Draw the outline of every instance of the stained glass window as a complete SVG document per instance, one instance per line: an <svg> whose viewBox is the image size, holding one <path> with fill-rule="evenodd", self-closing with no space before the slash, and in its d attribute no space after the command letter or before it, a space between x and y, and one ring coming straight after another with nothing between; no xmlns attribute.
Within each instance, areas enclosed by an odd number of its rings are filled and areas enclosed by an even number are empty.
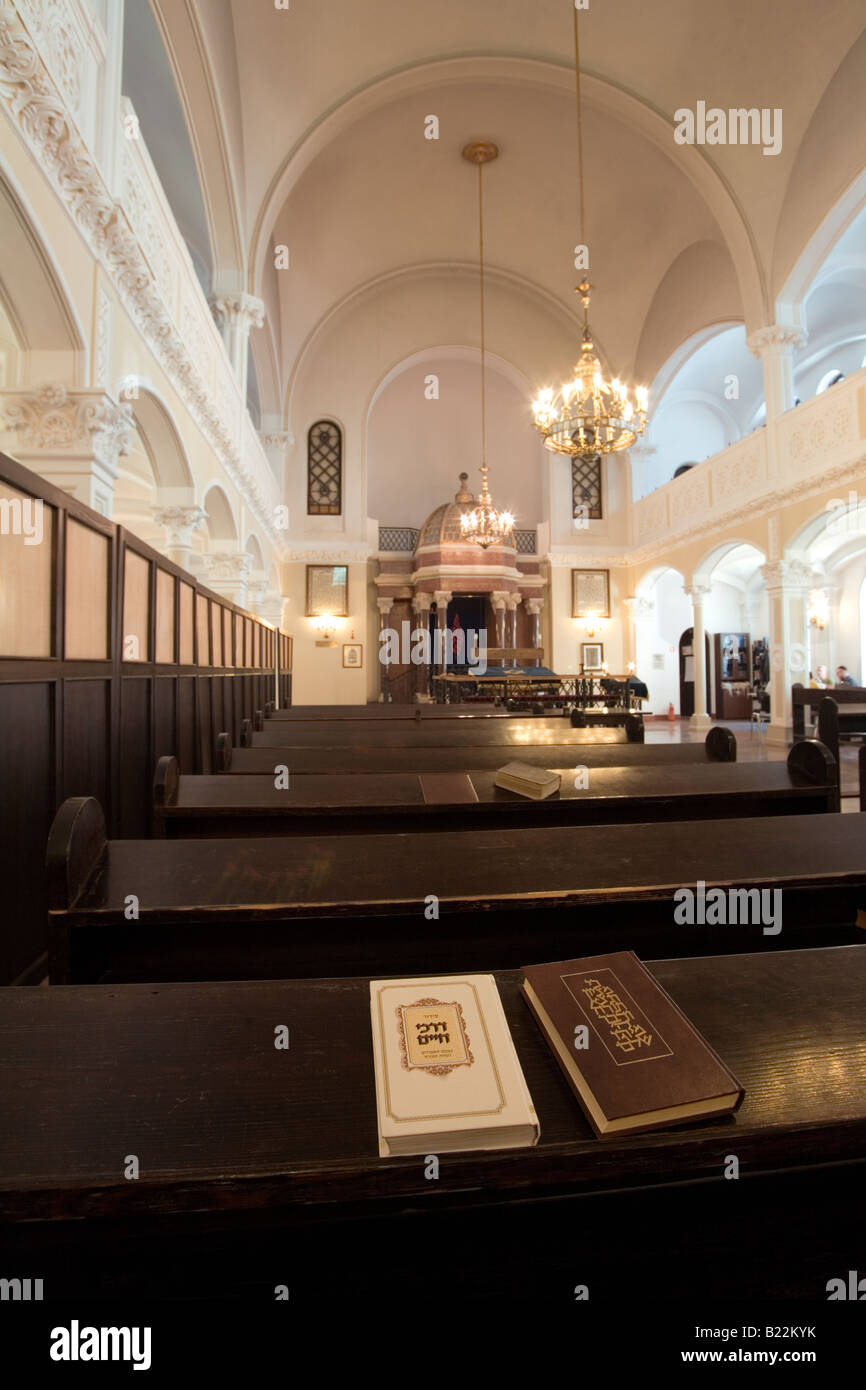
<svg viewBox="0 0 866 1390"><path fill-rule="evenodd" d="M308 515L340 515L342 502L342 434L340 428L330 420L320 420L311 427L308 434Z"/></svg>
<svg viewBox="0 0 866 1390"><path fill-rule="evenodd" d="M573 457L572 465L573 516L585 518L589 520L602 519L602 502L601 457L597 455L589 457Z"/></svg>

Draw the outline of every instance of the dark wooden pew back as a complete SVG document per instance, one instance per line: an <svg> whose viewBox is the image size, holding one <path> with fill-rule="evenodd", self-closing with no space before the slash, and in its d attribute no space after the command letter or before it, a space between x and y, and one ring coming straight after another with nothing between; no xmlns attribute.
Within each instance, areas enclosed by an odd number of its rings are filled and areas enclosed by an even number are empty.
<svg viewBox="0 0 866 1390"><path fill-rule="evenodd" d="M52 981L270 978L346 974L405 974L491 968L498 959L515 968L528 959L554 959L621 948L684 954L858 940L853 923L866 895L865 817L813 815L650 824L482 830L469 837L461 832L208 840L106 841L101 807L90 797L66 801L55 819L48 845ZM677 891L695 883L782 892L783 930L756 925L687 925L674 917Z"/></svg>
<svg viewBox="0 0 866 1390"><path fill-rule="evenodd" d="M218 735L214 766L218 773L263 774L274 777L276 767L285 766L291 773L372 774L388 771L414 773L494 771L511 761L520 761L544 768L686 765L736 761L737 745L733 732L721 726L714 726L701 744L629 743L618 730L571 730L571 741L556 743L499 745L427 746L423 744L399 748L268 747L252 746L234 749L229 732Z"/></svg>
<svg viewBox="0 0 866 1390"><path fill-rule="evenodd" d="M537 802L495 786L495 771L420 774L395 772L340 774L305 773L275 776L180 776L176 758L163 756L157 764L153 787L154 835L173 838L231 837L284 834L379 833L383 831L625 823L653 820L675 821L826 812L835 809L836 770L828 751L814 741L805 741L790 751L787 762L681 764L603 767L576 773L573 767L559 769L561 790Z"/></svg>

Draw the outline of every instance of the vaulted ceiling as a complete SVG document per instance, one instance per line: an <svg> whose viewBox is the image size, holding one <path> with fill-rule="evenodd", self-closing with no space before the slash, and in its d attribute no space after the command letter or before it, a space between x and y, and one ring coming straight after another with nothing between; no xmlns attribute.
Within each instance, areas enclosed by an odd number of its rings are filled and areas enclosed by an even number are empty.
<svg viewBox="0 0 866 1390"><path fill-rule="evenodd" d="M545 313L576 316L577 169L573 79L572 0L370 0L291 0L288 10L248 0L151 0L178 80L214 233L216 277L238 276L268 303L275 391L284 391L301 350L352 297L399 273L471 265L477 253L474 172L458 157L465 140L487 136L501 145L501 159L487 170L487 250L492 276L536 296ZM778 289L828 210L866 163L866 124L858 116L866 83L866 12L860 0L724 0L593 0L581 16L587 206L595 326L613 369L650 379L677 345L709 324L743 319L751 330L772 319ZM676 145L673 113L701 102L721 107L781 108L784 146L775 158L754 147ZM273 243L289 247L291 271L274 275ZM424 140L425 116L439 117L439 141ZM236 245L242 246L242 265L229 264Z"/></svg>

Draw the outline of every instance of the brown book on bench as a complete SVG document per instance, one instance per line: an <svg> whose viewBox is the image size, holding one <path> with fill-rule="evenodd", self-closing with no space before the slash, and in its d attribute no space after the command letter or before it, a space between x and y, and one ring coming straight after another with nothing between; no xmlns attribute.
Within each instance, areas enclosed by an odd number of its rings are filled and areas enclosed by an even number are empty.
<svg viewBox="0 0 866 1390"><path fill-rule="evenodd" d="M434 805L471 803L479 801L474 787L467 773L427 773L418 775L425 803Z"/></svg>
<svg viewBox="0 0 866 1390"><path fill-rule="evenodd" d="M632 951L526 967L522 993L599 1138L664 1127L732 1112L742 1102L743 1087Z"/></svg>

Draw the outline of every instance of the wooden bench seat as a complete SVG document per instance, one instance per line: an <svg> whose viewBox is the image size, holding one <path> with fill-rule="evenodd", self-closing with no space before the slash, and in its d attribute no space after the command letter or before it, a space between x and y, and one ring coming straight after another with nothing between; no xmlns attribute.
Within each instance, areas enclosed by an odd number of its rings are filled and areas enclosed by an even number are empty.
<svg viewBox="0 0 866 1390"><path fill-rule="evenodd" d="M181 776L174 756L159 759L153 789L154 835L172 838L230 837L286 834L377 833L386 831L640 822L647 820L683 821L729 817L820 813L836 809L836 769L828 752L817 742L807 740L793 748L787 762L675 764L593 768L587 779L576 776L574 763L560 769L561 791L537 802L496 786L494 771L412 773L290 774L287 789L264 776Z"/></svg>
<svg viewBox="0 0 866 1390"><path fill-rule="evenodd" d="M733 1117L646 1134L597 1141L522 999L517 971L496 974L508 1022L541 1123L537 1148L444 1156L436 1183L426 1180L423 1159L378 1157L367 979L0 990L0 1108L0 1219L6 1272L44 1275L47 1298L105 1294L248 1297L273 1305L273 1284L288 1283L291 1299L333 1305L335 1268L364 1268L352 1300L400 1296L393 1274L394 1248L461 1248L448 1280L451 1295L530 1297L534 1289L551 1307L568 1304L575 1283L589 1283L593 1305L621 1296L624 1264L653 1271L667 1298L693 1296L696 1269L703 1299L795 1295L826 1302L825 1281L856 1266L856 1203L866 1175L866 1041L863 1030L866 947L651 961L651 971L742 1081L746 1099ZM275 1024L291 1030L288 1052L273 1048ZM141 1158L139 1181L124 1178L126 1154ZM739 1157L740 1182L722 1178L730 1154ZM731 1222L749 1238L730 1239Z"/></svg>
<svg viewBox="0 0 866 1390"><path fill-rule="evenodd" d="M509 761L519 760L544 768L687 765L736 760L736 738L730 731L718 725L709 731L703 744L630 743L620 730L570 730L570 740L563 743L466 744L462 746L427 746L421 742L409 747L386 748L280 745L276 747L248 746L234 749L229 733L220 733L216 742L214 765L218 773L275 775L276 766L288 766L290 773L378 774L384 771L408 773L495 771Z"/></svg>
<svg viewBox="0 0 866 1390"><path fill-rule="evenodd" d="M299 977L324 974L394 974L490 967L626 947L680 954L857 940L853 923L866 898L865 817L822 814L672 823L463 831L229 839L106 841L101 807L92 797L65 801L52 826L47 852L51 982ZM778 889L783 893L784 929L776 936L765 935L759 926L680 926L674 920L675 892L699 881L722 887Z"/></svg>

